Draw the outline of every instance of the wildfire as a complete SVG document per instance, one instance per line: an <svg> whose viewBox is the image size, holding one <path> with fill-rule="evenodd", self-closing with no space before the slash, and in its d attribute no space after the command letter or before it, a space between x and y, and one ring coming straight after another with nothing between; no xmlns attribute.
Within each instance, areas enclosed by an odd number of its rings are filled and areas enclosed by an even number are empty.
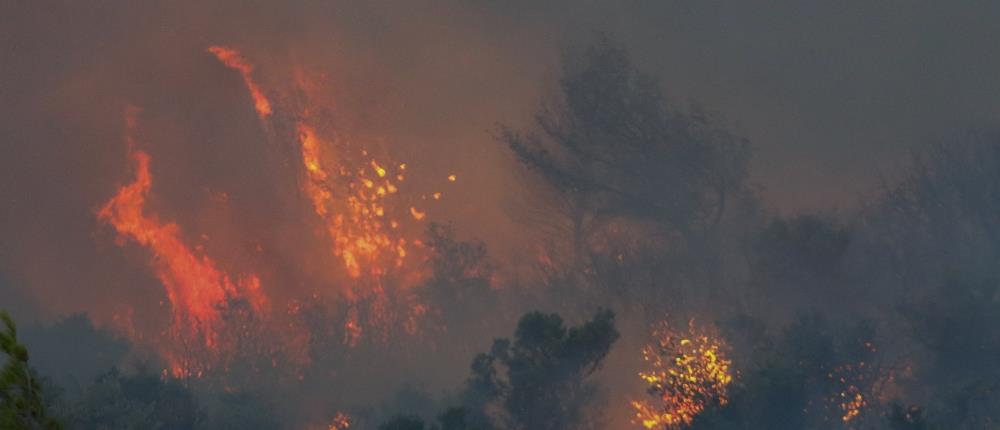
<svg viewBox="0 0 1000 430"><path fill-rule="evenodd" d="M217 264L207 256L198 254L182 240L180 228L176 224L162 221L154 214L147 214L145 209L147 197L152 186L152 177L149 170L150 157L147 153L137 149L134 135L138 109L130 107L126 112L127 132L125 138L130 157L135 164L136 176L134 181L121 187L116 195L98 211L98 218L114 227L119 235L120 240L129 239L147 248L153 254L150 263L165 290L173 311L173 333L187 340L197 339L208 351L215 350L219 341L220 317L217 310L231 299L241 298L249 301L255 312L262 313L267 302L260 288L260 282L256 275L243 276L234 281L230 275L220 270ZM173 366L174 376L187 376L180 367ZM178 357L167 357L175 362Z"/></svg>
<svg viewBox="0 0 1000 430"><path fill-rule="evenodd" d="M858 368L850 365L838 366L827 376L835 382L836 392L826 398L827 405L847 428L854 428L852 423L858 419L869 405L867 396L863 389L870 387L865 383L866 377L863 361Z"/></svg>
<svg viewBox="0 0 1000 430"><path fill-rule="evenodd" d="M827 404L838 416L841 422L850 428L856 424L869 407L871 401L878 402L879 395L882 388L891 383L894 377L892 373L871 362L877 349L872 341L859 342L863 356L854 363L847 363L835 367L827 374L827 378L832 381L836 391L826 398Z"/></svg>
<svg viewBox="0 0 1000 430"><path fill-rule="evenodd" d="M369 157L367 151L361 151L361 158L342 153L335 155L329 150L339 145L331 139L322 137L316 124L319 120L309 113L313 110L306 108L294 113L296 128L296 139L300 152L303 174L303 191L310 201L315 214L324 222L326 233L333 243L333 253L341 259L347 274L354 279L367 275L377 277L385 274L387 267L400 267L408 254L407 250L415 241L406 239L398 232L401 222L393 217L388 202L398 193L400 185L405 179L405 163L400 163L395 171L390 171L389 165ZM271 111L271 106L252 76L253 66L234 49L214 46L208 50L226 65L240 71L258 107L264 106L267 113L260 116L263 122ZM299 90L310 97L310 90L318 86L299 74L298 79ZM423 213L411 207L410 212L417 221L423 218ZM314 100L307 100L306 105L320 103Z"/></svg>
<svg viewBox="0 0 1000 430"><path fill-rule="evenodd" d="M675 332L664 321L654 331L655 342L643 348L644 359L652 368L638 374L646 384L649 395L656 397L656 401L632 401L636 413L636 422L649 429L677 429L691 424L694 418L712 404L725 405L728 401L728 387L733 380L732 364L726 355L728 347L724 341L714 337L706 330L697 330L692 320L686 332Z"/></svg>
<svg viewBox="0 0 1000 430"><path fill-rule="evenodd" d="M345 430L351 427L351 422L350 417L346 414L342 412L337 412L333 420L329 426L328 430Z"/></svg>
<svg viewBox="0 0 1000 430"><path fill-rule="evenodd" d="M264 95L260 88L253 79L252 74L254 69L252 65L245 60L237 51L228 48L216 46L213 46L207 49L227 66L240 72L245 83L254 101L255 108L262 121L272 114L271 102Z"/></svg>
<svg viewBox="0 0 1000 430"><path fill-rule="evenodd" d="M840 419L846 424L859 416L863 408L867 406L867 402L857 386L849 385L846 390L840 393L841 401L839 406L843 414Z"/></svg>
<svg viewBox="0 0 1000 430"><path fill-rule="evenodd" d="M293 140L299 151L301 166L301 188L331 245L332 254L339 260L345 274L352 282L344 293L347 299L356 302L363 300L371 307L365 314L383 324L386 319L386 278L392 274L403 289L423 277L421 265L415 264L403 273L406 260L420 260L423 247L420 241L409 237L417 229L407 225L408 219L418 222L425 220L426 212L406 203L400 192L406 177L406 164L384 162L373 157L365 150L351 151L341 135L335 138L324 132L324 122L314 112L324 112L325 102L316 93L321 86L300 72L296 74L296 93L303 99L296 102L289 115L295 125ZM213 46L208 50L228 66L240 71L253 98L260 105L262 100L270 114L270 105L251 76L252 66L234 49ZM362 333L364 324L359 320L356 308L350 312L344 327L347 337L344 343L353 344ZM418 303L403 321L410 328L413 317L423 313ZM261 114L260 118L265 130L274 130L268 122L268 115ZM456 176L450 175L447 180L454 182ZM440 199L441 193L434 193L435 200Z"/></svg>
<svg viewBox="0 0 1000 430"><path fill-rule="evenodd" d="M234 49L214 45L206 50L226 66L238 71L251 96L262 127L271 141L288 141L297 150L301 189L324 237L328 238L338 271L348 281L341 297L347 300L343 343L354 346L365 331L377 327L385 340L391 327L412 335L419 331L419 322L429 310L406 290L426 277L426 248L413 235L422 233L427 208L419 208L401 193L407 174L407 164L377 158L331 132L325 117L315 113L330 111L318 94L321 86L298 73L293 91L262 87L255 79L255 66ZM129 108L126 113L127 131L124 138L135 170L135 180L125 185L96 213L99 220L114 227L122 244L128 239L146 248L151 254L150 265L165 291L173 314L166 341L155 346L169 364L174 377L199 377L212 368L225 370L238 361L241 354L270 355L275 366L279 354L290 364L308 363L308 332L297 319L296 305L290 306L288 315L273 310L256 274L233 275L224 271L216 261L204 254L202 245L189 243L177 224L161 220L146 204L153 184L150 154L138 149L135 137L137 108ZM282 338L280 344L255 344L246 337L255 336ZM346 428L348 421L344 415L338 428ZM435 192L433 200L440 200L441 192ZM270 122L281 113L281 121ZM130 319L121 322L129 327Z"/></svg>
<svg viewBox="0 0 1000 430"><path fill-rule="evenodd" d="M836 367L828 376L838 387L836 393L827 400L839 414L839 418L844 424L848 424L857 419L869 405L869 400L866 391L872 388L877 381L883 378L879 370L863 361L854 365L844 365Z"/></svg>

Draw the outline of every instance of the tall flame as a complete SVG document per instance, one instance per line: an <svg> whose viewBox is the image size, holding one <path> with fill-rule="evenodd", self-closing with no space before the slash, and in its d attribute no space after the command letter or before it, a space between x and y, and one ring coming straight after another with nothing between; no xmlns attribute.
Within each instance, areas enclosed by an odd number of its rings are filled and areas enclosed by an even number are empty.
<svg viewBox="0 0 1000 430"><path fill-rule="evenodd" d="M254 67L249 63L235 50L224 47L216 46L208 47L208 51L214 55L223 63L228 67L239 71L254 101L255 108L262 121L272 114L271 104L261 89L254 80L252 76Z"/></svg>
<svg viewBox="0 0 1000 430"><path fill-rule="evenodd" d="M150 157L146 152L136 149L134 134L138 109L131 107L126 110L127 133L125 138L130 156L135 164L136 177L133 182L121 187L116 195L99 210L98 218L114 227L120 240L129 239L147 248L152 255L150 263L165 290L173 311L175 333L189 340L198 339L209 351L217 346L220 321L218 311L230 298L246 298L257 312L261 312L267 301L261 292L259 279L254 274L234 280L207 256L198 254L182 240L180 228L174 223L161 221L156 214L146 214L146 200L152 186L152 177L149 169Z"/></svg>

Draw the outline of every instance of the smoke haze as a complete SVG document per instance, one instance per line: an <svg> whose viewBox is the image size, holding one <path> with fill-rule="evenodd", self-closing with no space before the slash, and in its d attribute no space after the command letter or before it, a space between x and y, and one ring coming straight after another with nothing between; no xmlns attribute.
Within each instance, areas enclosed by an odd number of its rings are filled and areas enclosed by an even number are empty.
<svg viewBox="0 0 1000 430"><path fill-rule="evenodd" d="M719 322L734 309L778 325L795 321L799 312L826 306L836 322L895 308L909 284L924 294L954 271L979 280L995 275L989 163L994 152L978 153L963 143L995 141L989 131L1000 126L1000 26L1000 4L984 2L759 2L448 1L140 2L118 0L84 1L5 1L0 8L0 304L41 338L84 322L142 345L174 321L171 296L154 270L159 258L97 215L120 188L136 179L123 111L137 106L136 149L149 154L152 188L142 208L178 228L180 241L234 280L257 275L283 328L311 300L333 305L353 294L341 254L330 253L332 217L319 216L302 184L311 166L304 165L300 128L306 119L323 118L319 133L342 152L325 156L330 173L379 162L391 168L390 180L406 164L400 207L411 259L422 258L430 222L451 226L459 243L484 243L483 262L471 257L464 276L490 292L467 300L503 304L487 319L457 303L438 311L415 307L414 315L453 320L454 331L476 339L460 346L394 338L401 365L371 345L330 359L330 370L342 363L363 363L348 375L327 376L351 387L365 384L364 372L378 373L366 387L298 405L293 413L324 415L336 404L347 408L382 401L411 378L437 397L413 408L422 414L456 397L474 353L489 351L492 337L510 335L520 313L537 307L560 311L572 325L591 317L596 307L618 307L621 338L605 364L608 399L643 388L634 377L650 316L673 304L673 292L685 290L691 307L670 316L675 324L700 311ZM658 80L670 105L682 112L699 105L723 128L749 141L748 176L726 216L719 214L719 238L706 239L704 247L719 246L719 273L701 278L671 268L701 266L675 253L676 233L644 263L670 274L621 270L621 285L664 276L663 304L631 289L612 303L600 294L568 298L577 279L553 268L574 258L554 255L572 242L551 232L569 230L566 205L505 142L504 130L536 130L538 115L562 89L565 62L581 48L606 39L624 48L635 68ZM243 76L207 51L212 45L232 48L253 65L252 77L274 104L270 119L260 117ZM955 162L929 163L944 192L920 194L921 164L914 154ZM609 221L594 229L661 237L637 219ZM439 282L431 257L392 276ZM931 194L954 196L955 213L903 216L934 205ZM611 256L629 239L609 234L586 244ZM116 359L99 359L84 372L90 379L107 362L120 361L122 345L105 339ZM897 315L879 321L893 334L905 333L908 319ZM293 392L308 399L326 391L322 382ZM953 229L943 227L956 213L974 220ZM607 414L614 423L628 422L631 409ZM344 327L365 316L343 309ZM719 295L739 297L739 305L719 304ZM929 260L934 269L898 269ZM379 297L397 298L378 281ZM401 326L413 315L392 314ZM478 255L474 245L455 254ZM41 350L60 351L40 340Z"/></svg>

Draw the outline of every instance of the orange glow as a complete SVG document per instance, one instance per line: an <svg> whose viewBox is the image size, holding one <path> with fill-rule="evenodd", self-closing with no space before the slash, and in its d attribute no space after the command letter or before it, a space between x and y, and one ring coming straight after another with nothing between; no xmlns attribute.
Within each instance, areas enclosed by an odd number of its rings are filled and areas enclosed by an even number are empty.
<svg viewBox="0 0 1000 430"><path fill-rule="evenodd" d="M302 158L302 189L311 202L315 213L332 245L332 254L340 260L344 273L351 282L345 283L344 297L351 304L348 318L344 325L344 345L355 346L366 332L374 338L387 339L389 325L399 324L408 333L416 332L413 320L423 314L418 304L413 304L406 315L394 315L389 306L386 278L391 276L394 281L395 294L406 294L405 290L423 279L422 257L415 251L423 249L419 241L406 237L416 226L407 226L402 219L406 206L402 206L400 189L404 180L405 164L398 164L398 169L389 168L395 163L383 163L370 156L366 150L360 150L360 156L352 156L352 151L333 152L335 148L349 146L320 135L317 120L304 109L297 124L299 145ZM301 91L307 93L315 85L303 85ZM410 298L404 295L395 300ZM407 267L407 260L415 262Z"/></svg>
<svg viewBox="0 0 1000 430"><path fill-rule="evenodd" d="M328 430L345 430L351 427L351 422L350 417L342 412L337 412L333 420L329 426Z"/></svg>
<svg viewBox="0 0 1000 430"><path fill-rule="evenodd" d="M712 404L725 405L728 401L728 387L733 380L731 361L727 357L728 346L720 339L710 336L707 330L697 329L691 321L686 332L675 332L665 323L661 323L654 331L655 342L643 348L644 359L652 368L638 374L647 385L649 394L657 397L657 401L632 401L637 423L648 429L677 429L691 424L694 418Z"/></svg>
<svg viewBox="0 0 1000 430"><path fill-rule="evenodd" d="M254 101L256 111L262 120L268 117L272 112L271 103L264 95L260 88L253 79L252 75L254 67L244 59L238 51L229 48L217 46L208 47L208 52L214 55L220 61L228 67L239 71Z"/></svg>
<svg viewBox="0 0 1000 430"><path fill-rule="evenodd" d="M867 362L862 361L856 364L849 364L838 366L827 375L838 387L836 393L827 399L839 414L842 422L846 424L856 420L865 410L869 405L869 395L863 389L871 389L876 382L887 379L889 375L883 375L880 369L869 366ZM870 346L873 352L875 347Z"/></svg>
<svg viewBox="0 0 1000 430"><path fill-rule="evenodd" d="M353 157L350 152L335 153L333 149L344 145L321 135L317 126L319 120L308 113L324 109L304 109L299 113L297 125L297 139L301 154L303 171L303 191L312 203L314 213L323 223L325 232L333 244L333 254L339 258L347 275L353 279L369 278L370 284L378 284L381 276L402 267L415 241L405 238L397 209L400 187L404 179L405 163L399 163L397 169L389 169L394 163L383 163L369 156L368 151L360 150L360 157ZM300 73L298 90L310 98L319 85L309 81ZM319 103L313 99L308 102Z"/></svg>
<svg viewBox="0 0 1000 430"><path fill-rule="evenodd" d="M422 234L423 226L407 219L423 220L426 214L406 205L407 198L402 191L407 163L375 159L366 149L360 149L344 135L331 132L322 113L331 111L329 101L323 95L323 80L294 67L294 90L269 92L288 95L291 110L285 118L291 118L295 128L292 137L300 157L300 187L320 225L319 231L330 240L332 254L338 261L339 269L350 282L343 283L343 298L350 301L352 312L344 326L346 344L353 345L373 324L385 327L391 323L412 326L413 315L422 315L418 304L414 304L407 315L394 315L388 308L387 287L399 294L420 282L425 276L423 245L413 235ZM229 66L241 71L248 88L255 101L263 100L262 91L250 77L254 67L236 52L227 48L213 47L208 50ZM268 122L268 115L260 114L261 124L275 142L287 138ZM355 307L360 303L369 308L360 313ZM393 286L385 285L388 278L393 279ZM405 295L393 301L412 299ZM268 101L266 105L269 114L271 105Z"/></svg>
<svg viewBox="0 0 1000 430"><path fill-rule="evenodd" d="M164 287L173 312L174 334L190 341L196 339L209 350L216 350L221 322L218 311L229 299L246 298L257 313L262 312L267 302L261 291L259 279L254 275L243 276L234 281L229 274L222 271L212 259L195 251L183 241L180 229L176 224L162 221L154 214L146 214L146 201L153 182L149 169L150 157L146 152L135 149L136 144L133 135L137 110L131 107L126 113L128 132L125 139L135 167L135 181L121 187L116 195L101 208L97 215L99 219L113 226L122 240L130 239L148 249L152 255L151 264L158 279ZM176 376L187 376L182 368L174 364L172 368Z"/></svg>
<svg viewBox="0 0 1000 430"><path fill-rule="evenodd" d="M447 179L451 182L455 182L457 179L456 175L454 174L450 174Z"/></svg>
<svg viewBox="0 0 1000 430"><path fill-rule="evenodd" d="M839 406L843 414L840 419L845 423L847 423L858 417L867 403L864 397L856 386L850 385L845 391L840 393L841 401Z"/></svg>

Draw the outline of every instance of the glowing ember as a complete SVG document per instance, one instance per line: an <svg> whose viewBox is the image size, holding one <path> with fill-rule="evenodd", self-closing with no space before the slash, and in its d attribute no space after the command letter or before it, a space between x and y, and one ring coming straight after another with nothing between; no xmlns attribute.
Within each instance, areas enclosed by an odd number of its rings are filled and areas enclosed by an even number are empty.
<svg viewBox="0 0 1000 430"><path fill-rule="evenodd" d="M661 323L653 334L657 341L643 348L644 359L651 366L650 370L639 373L650 395L656 397L656 401L633 401L637 423L649 429L675 429L690 425L694 418L712 404L725 405L728 401L727 390L733 379L730 360L726 357L727 345L721 340L709 335L707 331L695 329L692 321L685 333L673 332L666 323Z"/></svg>
<svg viewBox="0 0 1000 430"><path fill-rule="evenodd" d="M422 276L423 266L417 263L403 273L407 259L419 260L422 247L419 240L408 238L407 234L419 233L423 228L411 228L404 222L410 218L416 221L425 220L426 212L404 203L400 190L405 179L406 163L385 163L372 157L364 149L360 152L345 150L349 145L339 139L334 139L323 133L323 122L313 113L329 111L318 95L318 84L299 71L296 75L296 94L304 98L293 104L297 106L291 116L295 125L294 139L301 158L301 187L332 246L332 253L340 261L345 275L352 280L344 294L349 301L366 303L365 320L358 318L359 312L352 309L344 326L346 334L344 343L354 345L366 326L376 323L386 325L386 278L392 274L398 289L416 284ZM228 48L212 47L210 51L229 66L240 70L255 101L264 100L260 88L253 80L251 74L253 67L236 51ZM409 328L414 317L423 314L420 306L414 305L410 315L404 315L399 320ZM267 122L267 114L259 116L265 129L273 131Z"/></svg>
<svg viewBox="0 0 1000 430"><path fill-rule="evenodd" d="M125 114L128 127L126 138L130 156L136 165L136 177L133 182L121 187L117 194L99 210L98 218L114 227L122 239L128 238L145 247L152 253L151 264L164 288L173 310L174 334L187 340L198 339L209 351L217 349L221 321L218 311L229 299L246 298L257 313L261 312L266 300L260 290L260 283L255 274L243 277L234 282L229 275L221 271L213 260L197 253L181 239L181 232L176 224L163 222L154 214L145 213L146 199L152 186L152 177L149 170L150 156L145 152L135 149L136 144L132 134L135 128L137 108L129 108ZM181 368L174 366L175 376L187 376Z"/></svg>
<svg viewBox="0 0 1000 430"><path fill-rule="evenodd" d="M402 266L410 242L392 232L399 223L390 216L385 200L398 192L398 185L389 178L389 172L375 160L368 160L367 166L353 170L341 165L331 171L339 172L334 176L321 160L321 148L332 146L319 138L313 127L302 121L298 127L305 176L304 191L311 200L315 214L324 222L327 233L333 243L333 251L342 261L348 275L355 279L367 275L378 277L385 274L387 268L397 268ZM344 194L335 199L330 181L337 179Z"/></svg>
<svg viewBox="0 0 1000 430"><path fill-rule="evenodd" d="M863 390L879 379L879 370L872 368L863 361L855 365L844 365L836 367L828 376L839 386L836 394L832 396L828 400L840 415L840 420L846 424L852 422L860 416L868 405L868 400Z"/></svg>
<svg viewBox="0 0 1000 430"><path fill-rule="evenodd" d="M413 207L410 207L410 212L413 218L417 220L422 220L426 215L426 213L420 211Z"/></svg>
<svg viewBox="0 0 1000 430"><path fill-rule="evenodd" d="M240 72L245 83L254 101L256 111L262 120L271 115L272 111L270 102L264 95L262 91L252 78L253 66L246 61L237 51L228 48L216 46L213 46L207 49L227 66Z"/></svg>
<svg viewBox="0 0 1000 430"><path fill-rule="evenodd" d="M880 366L871 364L877 350L873 341L865 341L860 343L863 355L857 362L844 364L835 367L826 375L834 384L836 391L826 399L830 408L837 414L841 422L849 426L854 426L869 406L869 402L880 397L878 390L892 383L893 374Z"/></svg>
<svg viewBox="0 0 1000 430"><path fill-rule="evenodd" d="M343 153L335 157L328 151L336 144L323 138L314 124L317 120L309 115L309 108L297 114L296 131L304 175L303 190L312 204L314 212L324 223L327 234L333 242L333 253L340 258L348 275L353 279L368 275L377 277L385 274L388 267L401 267L411 241L391 233L401 224L391 216L386 200L398 192L406 165L400 163L397 172L390 172L386 164L370 159L358 160ZM264 105L270 114L270 105L251 76L252 66L234 49L212 46L209 50L228 66L240 71L258 106ZM299 82L301 91L307 95L315 85ZM362 156L367 158L367 152L362 151ZM267 115L260 115L263 121Z"/></svg>
<svg viewBox="0 0 1000 430"><path fill-rule="evenodd" d="M351 422L350 417L342 412L337 412L333 420L329 426L328 430L343 430L347 429L351 427Z"/></svg>
<svg viewBox="0 0 1000 430"><path fill-rule="evenodd" d="M841 401L839 405L842 412L841 420L845 423L847 423L858 417L863 409L867 404L867 403L858 386L850 385L846 390L840 393Z"/></svg>

